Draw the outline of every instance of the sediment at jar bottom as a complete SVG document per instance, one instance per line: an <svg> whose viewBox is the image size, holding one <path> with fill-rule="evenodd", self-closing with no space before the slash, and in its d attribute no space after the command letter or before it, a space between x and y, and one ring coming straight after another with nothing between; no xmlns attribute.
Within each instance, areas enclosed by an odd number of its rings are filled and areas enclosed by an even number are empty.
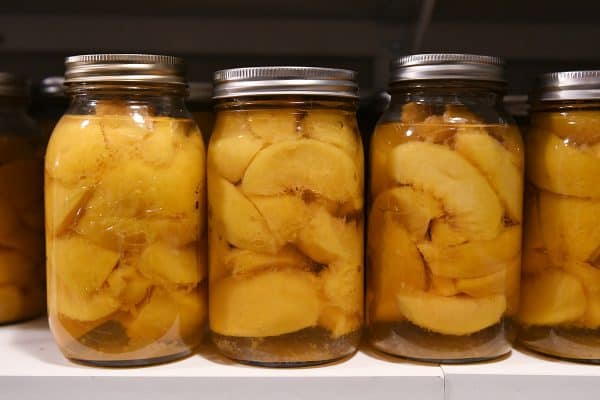
<svg viewBox="0 0 600 400"><path fill-rule="evenodd" d="M362 152L355 125L348 112L323 110L301 111L287 109L267 111L222 112L218 115L208 152L208 183L210 239L210 324L214 340L227 356L247 362L270 363L316 363L341 357L353 351L356 339L348 340L349 336L358 337L362 319Z"/></svg>
<svg viewBox="0 0 600 400"><path fill-rule="evenodd" d="M241 362L268 366L283 367L287 366L292 367L314 365L335 361L350 355L356 351L360 340L360 331L350 332L333 340L328 329L318 328L308 328L297 332L271 337L263 337L259 338L228 336L212 332L212 340L224 355Z"/></svg>
<svg viewBox="0 0 600 400"><path fill-rule="evenodd" d="M584 361L594 363L600 363L600 330L595 330L583 329L575 327L553 327L534 326L530 327L520 327L518 335L518 339L520 343L533 350L542 353L565 359Z"/></svg>
<svg viewBox="0 0 600 400"><path fill-rule="evenodd" d="M41 144L32 137L7 135L0 138L0 324L16 322L43 314L45 307L44 255L43 246L44 229L43 212L43 162L40 154Z"/></svg>
<svg viewBox="0 0 600 400"><path fill-rule="evenodd" d="M427 115L430 110L410 109L405 116L411 121L384 123L377 128L372 144L372 186L373 202L369 214L369 230L367 251L368 271L367 299L370 340L376 347L393 354L421 359L438 360L484 359L496 357L508 352L509 346L503 325L506 316L514 316L518 309L519 295L523 176L522 144L511 126L485 125L476 116L457 107L448 106L443 116ZM455 349L444 347L444 342L456 345Z"/></svg>
<svg viewBox="0 0 600 400"><path fill-rule="evenodd" d="M148 115L133 120L122 105L111 107L100 107L96 116L65 116L56 127L49 145L46 160L46 196L49 305L50 323L56 340L66 356L80 361L106 365L135 365L158 362L187 354L199 343L207 312L206 271L202 228L204 219L204 148L199 132L192 121Z"/></svg>

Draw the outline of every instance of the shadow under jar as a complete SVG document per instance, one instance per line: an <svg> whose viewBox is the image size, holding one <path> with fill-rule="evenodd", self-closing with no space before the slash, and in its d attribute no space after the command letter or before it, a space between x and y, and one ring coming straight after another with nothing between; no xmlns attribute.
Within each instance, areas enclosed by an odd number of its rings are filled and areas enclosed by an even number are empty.
<svg viewBox="0 0 600 400"><path fill-rule="evenodd" d="M515 332L509 319L517 313L520 280L523 173L523 148L520 133L502 106L503 85L501 60L492 57L457 54L429 54L402 57L393 64L391 85L392 103L379 122L371 141L370 158L370 200L367 254L367 316L370 342L376 348L387 353L424 361L454 363L491 359L510 352L510 341Z"/></svg>
<svg viewBox="0 0 600 400"><path fill-rule="evenodd" d="M533 108L531 128L526 136L527 162L527 182L525 213L526 221L523 254L523 283L521 293L522 303L518 319L520 323L519 341L527 347L546 354L581 361L600 362L600 71L574 71L570 72L546 74L540 80L541 85Z"/></svg>
<svg viewBox="0 0 600 400"><path fill-rule="evenodd" d="M45 309L44 253L43 180L43 140L34 122L25 112L29 96L28 87L25 81L11 74L0 72L0 325L20 321L41 315Z"/></svg>
<svg viewBox="0 0 600 400"><path fill-rule="evenodd" d="M67 57L66 86L72 98L69 108L54 130L47 150L45 174L48 295L50 326L55 339L65 356L73 360L101 366L124 366L145 365L172 360L190 354L199 342L206 317L206 269L204 253L204 145L199 130L184 106L185 85L182 60L169 56L105 54Z"/></svg>
<svg viewBox="0 0 600 400"><path fill-rule="evenodd" d="M210 327L213 341L224 355L241 362L267 366L284 367L320 364L352 354L358 346L363 316L363 151L355 117L357 89L353 71L318 68L290 67L260 67L219 71L215 75L216 122L208 150L209 266Z"/></svg>

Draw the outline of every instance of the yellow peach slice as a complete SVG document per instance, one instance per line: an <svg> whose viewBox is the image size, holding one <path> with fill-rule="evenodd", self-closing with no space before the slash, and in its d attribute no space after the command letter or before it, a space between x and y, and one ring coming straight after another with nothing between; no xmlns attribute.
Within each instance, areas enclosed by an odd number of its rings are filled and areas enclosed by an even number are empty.
<svg viewBox="0 0 600 400"><path fill-rule="evenodd" d="M0 249L0 287L6 285L12 285L22 287L34 279L35 273L33 270L34 266L31 260L23 254L11 249Z"/></svg>
<svg viewBox="0 0 600 400"><path fill-rule="evenodd" d="M407 142L410 138L406 136L407 125L392 122L388 123L378 124L371 139L370 154L370 190L371 198L375 198L380 193L385 190L395 186L395 182L389 175L388 171L389 155L393 148L400 144Z"/></svg>
<svg viewBox="0 0 600 400"><path fill-rule="evenodd" d="M443 217L439 219L432 221L429 231L431 241L438 246L455 246L464 244L470 241L456 227L451 225L452 222Z"/></svg>
<svg viewBox="0 0 600 400"><path fill-rule="evenodd" d="M312 139L302 139L303 140L281 142L270 146L260 151L249 165L242 180L241 187L242 191L249 195L275 195L279 194L311 192L315 194L340 203L349 202L358 210L362 205L362 196L361 183L362 171L358 171L355 161L343 151L331 145Z"/></svg>
<svg viewBox="0 0 600 400"><path fill-rule="evenodd" d="M486 134L473 133L472 130L459 130L455 137L454 148L464 157L481 171L495 191L505 208L509 218L513 221L520 222L522 217L522 203L523 171L518 169L513 163L511 153L494 138Z"/></svg>
<svg viewBox="0 0 600 400"><path fill-rule="evenodd" d="M295 269L310 271L314 264L311 260L290 246L286 246L275 254L258 253L250 250L242 249L233 249L226 253L224 257L224 264L232 276L238 276L249 273L257 272L265 270L273 270L285 268L297 268Z"/></svg>
<svg viewBox="0 0 600 400"><path fill-rule="evenodd" d="M414 140L415 139L430 143L437 143L439 144L448 142L456 132L456 128L447 122L442 116L436 115L430 115L421 123L411 125L407 126L406 135L410 137Z"/></svg>
<svg viewBox="0 0 600 400"><path fill-rule="evenodd" d="M600 201L596 201L556 195L542 190L539 194L539 214L542 236L548 252L555 262L559 264L567 260L592 261L600 255Z"/></svg>
<svg viewBox="0 0 600 400"><path fill-rule="evenodd" d="M489 327L499 322L506 308L506 299L504 295L499 295L477 298L473 298L458 296L450 297L440 296L420 291L403 290L397 294L398 305L403 315L414 324L430 331L450 335L468 335Z"/></svg>
<svg viewBox="0 0 600 400"><path fill-rule="evenodd" d="M249 164L255 156L264 145L263 141L249 134L244 135L220 137L215 137L211 142L208 152L208 168L212 169L219 175L223 177L232 183L236 183L240 181L244 174Z"/></svg>
<svg viewBox="0 0 600 400"><path fill-rule="evenodd" d="M362 225L355 222L347 222L342 218L338 218L331 216L323 207L313 206L311 214L306 224L299 232L296 244L299 249L313 260L319 263L328 264L337 260L345 260L355 264L359 263L362 258L363 236Z"/></svg>
<svg viewBox="0 0 600 400"><path fill-rule="evenodd" d="M116 266L120 256L118 252L109 250L101 247L83 238L76 236L72 236L67 238L55 239L49 243L48 266L50 274L56 274L57 278L61 280L66 287L73 291L83 294L92 294L102 286L111 272Z"/></svg>
<svg viewBox="0 0 600 400"><path fill-rule="evenodd" d="M526 325L533 325L552 326L576 320L583 316L586 308L586 301L584 289L578 279L569 274L559 270L549 270L537 275L525 276L522 282L520 310L517 319Z"/></svg>
<svg viewBox="0 0 600 400"><path fill-rule="evenodd" d="M567 110L559 112L547 112L535 113L532 117L531 124L537 129L541 129L550 131L561 138L570 140L577 144L594 144L600 142L600 131L597 126L600 122L600 112L592 110Z"/></svg>
<svg viewBox="0 0 600 400"><path fill-rule="evenodd" d="M265 220L251 201L236 187L223 178L210 174L208 195L209 205L212 221L216 229L223 234L225 239L235 246L260 252L274 253L281 247L276 238L270 230Z"/></svg>
<svg viewBox="0 0 600 400"><path fill-rule="evenodd" d="M566 261L562 266L563 269L570 274L578 278L584 287L588 291L600 291L600 268L594 266L588 263L583 262L571 261Z"/></svg>
<svg viewBox="0 0 600 400"><path fill-rule="evenodd" d="M251 196L250 199L265 220L270 230L277 238L280 243L288 243L296 241L299 232L307 223L311 215L309 206L298 196L290 195L281 195L277 196Z"/></svg>
<svg viewBox="0 0 600 400"><path fill-rule="evenodd" d="M247 116L247 120L248 126L254 135L268 143L274 143L283 140L292 140L298 138L300 135L297 124L298 112L294 109L280 109L276 110L266 110L248 111Z"/></svg>
<svg viewBox="0 0 600 400"><path fill-rule="evenodd" d="M585 312L582 318L582 322L584 327L591 329L598 329L600 326L600 290L595 292L586 292L587 301L586 308Z"/></svg>
<svg viewBox="0 0 600 400"><path fill-rule="evenodd" d="M462 105L446 105L446 109L443 114L443 118L445 122L453 124L466 125L480 125L484 123L482 118L476 115L467 108L469 107Z"/></svg>
<svg viewBox="0 0 600 400"><path fill-rule="evenodd" d="M333 305L348 314L362 314L363 302L363 267L362 263L356 264L343 261L339 261L328 265L319 275L319 280L322 286L323 294L328 304Z"/></svg>
<svg viewBox="0 0 600 400"><path fill-rule="evenodd" d="M211 138L211 143L219 139L227 137L254 136L252 132L250 131L248 121L248 114L246 111L234 110L220 110L217 114ZM210 147L213 144L209 144Z"/></svg>
<svg viewBox="0 0 600 400"><path fill-rule="evenodd" d="M546 130L534 130L527 135L527 169L527 176L535 185L558 194L589 198L600 198L600 185L598 185L598 176L600 176L600 158L582 149Z"/></svg>
<svg viewBox="0 0 600 400"><path fill-rule="evenodd" d="M66 116L59 121L54 130L47 149L46 156L45 169L50 177L58 180L67 185L75 184L86 186L96 181L108 159L109 155L104 136L98 119L92 117Z"/></svg>
<svg viewBox="0 0 600 400"><path fill-rule="evenodd" d="M360 329L362 321L361 315L355 314L348 314L333 306L325 306L321 311L318 321L318 325L330 331L331 338L336 339L340 337L356 331Z"/></svg>
<svg viewBox="0 0 600 400"><path fill-rule="evenodd" d="M125 311L133 311L138 304L147 297L149 291L152 286L152 282L140 274L133 266L127 265L120 265L109 276L106 283L105 293L117 299L121 302L120 308Z"/></svg>
<svg viewBox="0 0 600 400"><path fill-rule="evenodd" d="M246 337L260 337L275 336L297 331L306 328L316 326L319 315L319 304L317 287L314 276L308 272L293 270L286 271L272 271L241 278L228 277L213 285L209 293L210 297L209 306L210 327L213 332L224 335Z"/></svg>
<svg viewBox="0 0 600 400"><path fill-rule="evenodd" d="M346 112L333 112L330 110L309 110L301 121L300 129L303 135L309 138L319 140L326 143L331 144L347 152L351 157L355 157L360 150L360 138L354 117L354 115Z"/></svg>
<svg viewBox="0 0 600 400"><path fill-rule="evenodd" d="M176 305L174 312L176 313L179 331L179 334L187 344L197 344L202 333L203 324L205 323L207 314L207 302L206 289L197 289L190 292L179 290L172 291L169 293Z"/></svg>
<svg viewBox="0 0 600 400"><path fill-rule="evenodd" d="M500 230L503 211L498 198L493 190L481 173L458 154L444 146L422 142L412 142L395 147L390 156L390 174L400 184L411 185L417 189L430 193L442 201L444 209L449 213L455 226L468 238L472 240L490 240L497 236ZM427 167L423 167L426 159Z"/></svg>
<svg viewBox="0 0 600 400"><path fill-rule="evenodd" d="M445 296L454 296L460 293L460 291L457 286L457 280L440 276L431 275L429 280L430 282L429 292L436 295Z"/></svg>
<svg viewBox="0 0 600 400"><path fill-rule="evenodd" d="M477 278L497 272L502 269L507 262L518 256L520 250L521 236L521 226L513 226L504 229L496 239L484 241L474 241L459 245L446 247L427 242L418 243L417 246L427 262L434 275L455 278Z"/></svg>
<svg viewBox="0 0 600 400"><path fill-rule="evenodd" d="M484 276L476 278L472 278L456 279L456 287L458 291L473 297L483 297L505 293L507 276L507 269L503 268L497 272Z"/></svg>
<svg viewBox="0 0 600 400"><path fill-rule="evenodd" d="M0 286L0 323L10 322L18 320L23 318L24 301L25 301L22 293L16 286Z"/></svg>
<svg viewBox="0 0 600 400"><path fill-rule="evenodd" d="M373 203L371 213L380 212L390 212L394 219L398 220L408 232L413 240L422 240L426 235L432 220L441 216L443 212L441 205L438 201L428 194L408 186L404 186L387 190L378 195Z"/></svg>
<svg viewBox="0 0 600 400"><path fill-rule="evenodd" d="M421 122L430 115L430 107L425 104L413 102L410 102L402 105L401 120L404 123L416 123Z"/></svg>
<svg viewBox="0 0 600 400"><path fill-rule="evenodd" d="M177 314L177 305L167 291L161 288L155 288L147 303L143 305L133 319L126 324L126 329L127 335L134 344L134 346L138 346L155 341L162 337L172 327L176 320Z"/></svg>
<svg viewBox="0 0 600 400"><path fill-rule="evenodd" d="M46 194L45 198L46 208L46 227L50 233L57 236L62 234L75 225L78 217L82 216L84 207L91 197L94 191L87 187L67 187L57 181L49 180L46 183Z"/></svg>
<svg viewBox="0 0 600 400"><path fill-rule="evenodd" d="M174 247L162 242L156 242L146 247L141 254L138 262L136 265L140 273L150 279L158 283L162 283L180 285L194 285L198 283L203 279L200 262L198 245L194 244L181 248Z"/></svg>
<svg viewBox="0 0 600 400"><path fill-rule="evenodd" d="M107 293L98 292L87 295L76 287L66 286L59 283L55 293L57 297L56 311L71 319L79 321L94 321L108 316L118 310L121 304L119 300L114 298Z"/></svg>

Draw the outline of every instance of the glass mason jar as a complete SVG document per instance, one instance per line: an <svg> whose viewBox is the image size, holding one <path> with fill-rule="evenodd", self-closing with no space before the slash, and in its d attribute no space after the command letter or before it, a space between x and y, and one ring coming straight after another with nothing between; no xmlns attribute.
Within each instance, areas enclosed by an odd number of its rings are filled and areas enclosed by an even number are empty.
<svg viewBox="0 0 600 400"><path fill-rule="evenodd" d="M44 255L43 180L43 142L35 124L26 111L29 94L29 87L25 81L11 74L0 72L0 325L23 320L41 315L45 310Z"/></svg>
<svg viewBox="0 0 600 400"><path fill-rule="evenodd" d="M354 352L359 342L363 316L363 153L355 115L358 89L353 71L322 68L288 67L259 67L219 71L215 75L216 122L208 150L209 266L210 327L213 341L224 355L241 362L272 366L293 366L317 364L341 358Z"/></svg>
<svg viewBox="0 0 600 400"><path fill-rule="evenodd" d="M371 142L369 221L367 256L367 308L370 342L378 349L388 353L418 360L441 362L465 362L495 358L509 352L512 329L508 319L517 313L519 291L523 177L523 146L519 131L502 106L502 60L492 57L457 54L426 54L399 58L393 65L391 85L392 103L378 124Z"/></svg>
<svg viewBox="0 0 600 400"><path fill-rule="evenodd" d="M521 293L522 303L518 318L520 324L519 341L531 349L554 356L592 362L600 362L600 71L575 71L544 75L533 107L531 129L526 135L527 163L527 185L525 207L525 230L523 256L523 279Z"/></svg>
<svg viewBox="0 0 600 400"><path fill-rule="evenodd" d="M189 93L186 104L194 120L200 129L205 142L208 143L213 128L214 120L214 114L212 106L212 84L208 82L189 82Z"/></svg>
<svg viewBox="0 0 600 400"><path fill-rule="evenodd" d="M183 62L173 56L100 54L69 57L66 61L65 85L72 98L70 106L53 131L46 154L45 181L48 299L50 326L55 339L65 356L76 361L105 366L124 366L143 365L167 361L190 354L199 342L206 318L206 266L204 260L204 147L201 135L184 104L186 85L183 76Z"/></svg>
<svg viewBox="0 0 600 400"><path fill-rule="evenodd" d="M59 120L65 112L69 104L69 99L64 90L64 78L61 76L51 76L43 79L35 90L31 108L32 115L40 128L43 139L47 142L54 128Z"/></svg>

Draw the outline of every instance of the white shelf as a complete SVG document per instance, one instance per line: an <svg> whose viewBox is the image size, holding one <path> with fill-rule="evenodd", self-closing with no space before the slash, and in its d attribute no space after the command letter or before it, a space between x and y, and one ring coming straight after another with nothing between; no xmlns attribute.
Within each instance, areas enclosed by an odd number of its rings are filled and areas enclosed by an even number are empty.
<svg viewBox="0 0 600 400"><path fill-rule="evenodd" d="M541 400L566 399L583 400L600 398L600 366L577 364L553 360L517 350L503 360L487 363L445 366L424 365L384 356L366 349L344 362L320 367L295 369L269 369L239 365L219 356L213 347L207 344L200 349L199 354L178 362L152 367L125 369L106 369L81 366L70 362L63 357L53 342L44 319L0 328L0 400L59 399L113 400L204 399L210 400L231 399L257 400L284 399L338 399L350 400L354 399L467 400L510 400L514 399Z"/></svg>

